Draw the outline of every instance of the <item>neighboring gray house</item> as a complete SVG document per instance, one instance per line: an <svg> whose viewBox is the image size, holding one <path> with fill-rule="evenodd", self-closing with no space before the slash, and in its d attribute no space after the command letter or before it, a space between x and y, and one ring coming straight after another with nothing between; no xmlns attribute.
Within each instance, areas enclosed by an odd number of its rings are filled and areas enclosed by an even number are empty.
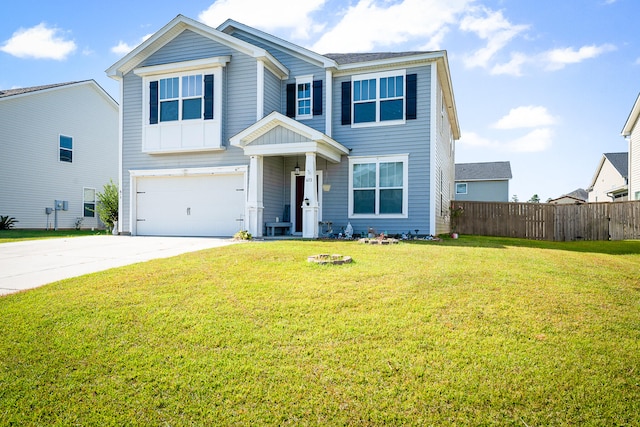
<svg viewBox="0 0 640 427"><path fill-rule="evenodd" d="M628 200L629 189L628 182L628 160L629 156L627 152L619 153L604 153L595 171L591 184L588 188L588 202L601 202L624 201Z"/></svg>
<svg viewBox="0 0 640 427"><path fill-rule="evenodd" d="M622 136L626 138L629 144L628 149L628 200L640 200L640 128L639 124L640 112L640 93L635 102L622 130Z"/></svg>
<svg viewBox="0 0 640 427"><path fill-rule="evenodd" d="M510 162L506 161L499 162L469 163L463 163L455 164L455 200L466 201L486 201L505 202L509 201L509 181L512 177Z"/></svg>
<svg viewBox="0 0 640 427"><path fill-rule="evenodd" d="M122 190L119 231L136 235L228 236L243 228L260 237L275 223L288 232L306 237L322 236L331 222L335 232L350 223L356 233L374 229L394 234L419 229L421 234L448 232L447 212L453 189L454 141L460 137L446 51L321 55L230 19L215 29L180 14L105 72L120 82L123 113L122 121L120 182Z"/></svg>
<svg viewBox="0 0 640 427"><path fill-rule="evenodd" d="M94 80L88 80L16 89L0 90L0 145L2 149L0 160L0 214L15 217L18 221L16 228L40 229L51 228L74 228L77 220L81 217L83 229L102 226L95 213L96 195L110 179L117 181L118 173L118 104ZM49 214L47 208L53 209Z"/></svg>

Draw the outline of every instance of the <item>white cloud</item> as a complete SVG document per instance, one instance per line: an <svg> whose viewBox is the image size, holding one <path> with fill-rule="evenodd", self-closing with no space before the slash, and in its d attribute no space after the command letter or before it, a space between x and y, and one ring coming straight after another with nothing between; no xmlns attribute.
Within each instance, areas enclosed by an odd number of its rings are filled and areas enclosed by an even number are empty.
<svg viewBox="0 0 640 427"><path fill-rule="evenodd" d="M316 33L322 29L322 25L313 22L309 14L320 9L325 4L326 0L298 0L294 2L290 0L217 0L207 9L199 14L198 19L209 26L216 27L229 18L250 26L262 29L269 32L274 32L278 30L291 30L291 38L305 40L309 38L312 33Z"/></svg>
<svg viewBox="0 0 640 427"><path fill-rule="evenodd" d="M344 13L339 23L322 35L311 49L320 53L339 52L363 52L393 48L410 42L410 49L438 49L449 25L453 24L473 0L406 0L392 3L369 0L359 0L354 6L350 6Z"/></svg>
<svg viewBox="0 0 640 427"><path fill-rule="evenodd" d="M147 34L141 38L139 42L133 45L128 44L121 39L117 45L112 47L111 50L114 53L121 55L125 55L127 54L140 44L149 38L154 34Z"/></svg>
<svg viewBox="0 0 640 427"><path fill-rule="evenodd" d="M468 68L478 67L486 68L497 53L501 50L515 37L529 28L529 25L515 25L508 21L503 15L502 11L493 11L483 7L472 9L470 13L461 20L459 28L463 31L475 33L480 38L486 41L486 46L478 50L463 60Z"/></svg>
<svg viewBox="0 0 640 427"><path fill-rule="evenodd" d="M502 75L523 76L522 66L531 61L527 55L520 53L512 53L510 61L506 63L494 65L490 72L493 75Z"/></svg>
<svg viewBox="0 0 640 427"><path fill-rule="evenodd" d="M558 70L563 68L568 64L572 64L579 63L587 59L594 58L604 53L616 50L616 46L609 44L605 44L598 46L594 45L584 46L576 50L573 48L566 48L549 50L541 55L541 59L545 61L547 70Z"/></svg>
<svg viewBox="0 0 640 427"><path fill-rule="evenodd" d="M76 50L77 46L73 40L65 40L60 29L47 27L45 23L41 23L38 25L27 29L21 28L14 32L11 38L7 40L0 50L11 55L21 58L49 59L60 60L64 60Z"/></svg>
<svg viewBox="0 0 640 427"><path fill-rule="evenodd" d="M510 110L508 114L497 121L497 122L491 126L496 129L508 129L531 128L553 125L557 120L542 106L521 106Z"/></svg>
<svg viewBox="0 0 640 427"><path fill-rule="evenodd" d="M465 132L457 144L470 149L477 149L490 150L501 153L506 152L540 152L545 151L551 147L553 134L552 130L547 128L536 129L516 139L505 141L486 138L479 135L473 132Z"/></svg>

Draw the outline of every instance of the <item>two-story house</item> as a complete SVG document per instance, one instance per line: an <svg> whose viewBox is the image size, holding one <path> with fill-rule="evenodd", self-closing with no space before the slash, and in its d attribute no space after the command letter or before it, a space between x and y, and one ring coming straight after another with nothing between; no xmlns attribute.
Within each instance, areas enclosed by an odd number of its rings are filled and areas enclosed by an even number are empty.
<svg viewBox="0 0 640 427"><path fill-rule="evenodd" d="M588 193L588 199L589 203L598 202L624 201L628 200L628 163L629 153L624 152L618 153L604 153L596 169L590 185L587 189Z"/></svg>
<svg viewBox="0 0 640 427"><path fill-rule="evenodd" d="M216 29L180 15L108 69L107 74L120 82L122 104L121 163L120 177L122 192L119 232L137 235L229 236L242 229L262 237L266 223L285 222L294 236L317 237L327 230L322 224L332 223L334 231L350 223L356 233L373 228L379 232L400 233L418 229L422 235L448 231L447 213L453 189L454 142L460 135L446 51L322 55L229 19Z"/></svg>
<svg viewBox="0 0 640 427"><path fill-rule="evenodd" d="M0 158L0 214L17 219L16 228L33 229L60 228L71 229L75 227L93 228L102 226L96 213L97 195L110 180L118 181L118 103L93 80L0 90L0 144L2 151Z"/></svg>

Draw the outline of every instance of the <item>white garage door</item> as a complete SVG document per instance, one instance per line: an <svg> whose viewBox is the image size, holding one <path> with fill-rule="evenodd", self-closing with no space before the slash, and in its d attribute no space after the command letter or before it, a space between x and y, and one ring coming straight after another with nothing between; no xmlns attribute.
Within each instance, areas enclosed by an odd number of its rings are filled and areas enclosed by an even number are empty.
<svg viewBox="0 0 640 427"><path fill-rule="evenodd" d="M241 220L244 216L245 198L243 174L219 174L214 175L137 177L136 212L137 235L192 236L231 236L243 227Z"/></svg>

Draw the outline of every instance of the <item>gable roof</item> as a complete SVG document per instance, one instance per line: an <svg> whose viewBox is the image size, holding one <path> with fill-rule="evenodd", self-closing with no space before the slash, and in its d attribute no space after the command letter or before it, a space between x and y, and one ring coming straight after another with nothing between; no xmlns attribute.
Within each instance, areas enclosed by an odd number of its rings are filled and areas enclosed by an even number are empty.
<svg viewBox="0 0 640 427"><path fill-rule="evenodd" d="M622 177L627 178L628 176L628 152L621 152L617 153L604 153L604 157L608 159L609 161L620 174Z"/></svg>
<svg viewBox="0 0 640 427"><path fill-rule="evenodd" d="M175 18L130 52L106 70L108 76L115 79L119 79L125 74L134 69L139 64L184 31L189 30L240 51L264 63L266 67L281 78L287 77L289 73L288 69L264 49L246 42L182 15L177 15Z"/></svg>
<svg viewBox="0 0 640 427"><path fill-rule="evenodd" d="M585 189L581 188L577 189L564 195L565 196L585 201L588 199L588 193Z"/></svg>
<svg viewBox="0 0 640 427"><path fill-rule="evenodd" d="M640 93L636 99L636 100L621 132L622 136L625 137L630 136L634 126L637 121L640 114Z"/></svg>
<svg viewBox="0 0 640 427"><path fill-rule="evenodd" d="M89 80L75 81L28 87L4 90L0 90L0 101L7 99L14 99L18 97L27 96L32 94L64 89L67 87L82 86L87 85L92 87L111 104L113 107L118 108L117 102L94 80Z"/></svg>
<svg viewBox="0 0 640 427"><path fill-rule="evenodd" d="M469 181L492 180L507 180L512 178L510 163L509 161L501 161L499 162L467 163L463 163L455 164L455 181Z"/></svg>

